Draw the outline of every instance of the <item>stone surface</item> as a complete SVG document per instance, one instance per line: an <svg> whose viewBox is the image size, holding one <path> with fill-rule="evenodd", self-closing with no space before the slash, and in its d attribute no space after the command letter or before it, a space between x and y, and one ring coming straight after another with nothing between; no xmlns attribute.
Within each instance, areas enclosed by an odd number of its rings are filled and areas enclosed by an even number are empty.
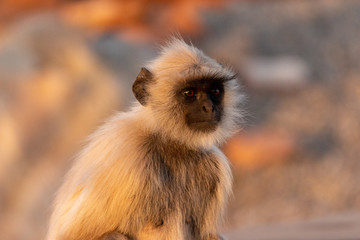
<svg viewBox="0 0 360 240"><path fill-rule="evenodd" d="M278 224L273 224L261 226L257 226L230 231L225 234L228 240L282 240L326 240L355 240L360 238L360 212L355 212L353 213L344 213L340 215L325 217L303 221L295 222L290 222Z"/></svg>

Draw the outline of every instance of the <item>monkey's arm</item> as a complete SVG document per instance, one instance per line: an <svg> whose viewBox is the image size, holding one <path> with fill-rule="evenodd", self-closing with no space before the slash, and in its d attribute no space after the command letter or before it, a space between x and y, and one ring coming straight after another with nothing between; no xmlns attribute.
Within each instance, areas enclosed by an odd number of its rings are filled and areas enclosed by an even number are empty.
<svg viewBox="0 0 360 240"><path fill-rule="evenodd" d="M232 176L228 160L222 152L218 148L214 148L214 152L219 168L218 177L219 175L219 182L216 188L215 193L210 201L209 200L208 206L205 210L203 221L200 227L203 240L225 240L225 238L219 235L218 230L218 225L221 223L228 197L231 193L232 189Z"/></svg>

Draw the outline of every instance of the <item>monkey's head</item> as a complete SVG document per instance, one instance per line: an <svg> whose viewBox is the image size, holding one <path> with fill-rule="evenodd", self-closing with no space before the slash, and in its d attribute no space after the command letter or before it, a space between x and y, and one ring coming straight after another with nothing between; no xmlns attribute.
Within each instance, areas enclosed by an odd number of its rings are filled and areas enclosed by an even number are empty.
<svg viewBox="0 0 360 240"><path fill-rule="evenodd" d="M133 85L133 92L136 98L142 106L149 122L148 125L163 136L172 138L190 146L197 147L204 147L209 146L215 143L219 144L232 133L236 124L242 117L241 110L239 107L243 97L239 90L238 80L232 71L205 55L195 47L187 45L184 41L177 39L173 39L169 44L163 47L160 56L150 63L146 68L142 68Z"/></svg>

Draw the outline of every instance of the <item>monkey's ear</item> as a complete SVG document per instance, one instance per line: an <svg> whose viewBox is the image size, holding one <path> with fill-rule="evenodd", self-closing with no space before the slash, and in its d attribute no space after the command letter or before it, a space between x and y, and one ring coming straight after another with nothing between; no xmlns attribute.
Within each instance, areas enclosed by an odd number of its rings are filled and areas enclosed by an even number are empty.
<svg viewBox="0 0 360 240"><path fill-rule="evenodd" d="M148 98L150 95L147 90L148 90L148 86L153 80L153 75L150 71L143 67L137 77L132 87L132 90L135 97L140 103L142 105L146 105Z"/></svg>

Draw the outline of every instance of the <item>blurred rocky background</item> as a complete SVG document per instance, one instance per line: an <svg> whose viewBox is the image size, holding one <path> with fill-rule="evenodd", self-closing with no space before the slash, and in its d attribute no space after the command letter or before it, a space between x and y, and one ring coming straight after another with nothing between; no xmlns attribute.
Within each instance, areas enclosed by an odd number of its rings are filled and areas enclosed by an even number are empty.
<svg viewBox="0 0 360 240"><path fill-rule="evenodd" d="M126 110L134 99L131 93L131 85L141 67L156 55L157 45L173 34L180 34L188 41L201 48L209 55L236 68L248 97L246 123L238 128L243 130L222 147L232 163L234 175L234 194L229 205L225 229L238 229L247 226L304 219L360 210L360 60L360 2L335 0L241 1L198 0L194 1L139 0L129 1L91 0L73 1L69 0L2 0L0 6L0 240L43 239L54 195L72 161L72 157L81 147L85 138L110 115L116 111Z"/></svg>

